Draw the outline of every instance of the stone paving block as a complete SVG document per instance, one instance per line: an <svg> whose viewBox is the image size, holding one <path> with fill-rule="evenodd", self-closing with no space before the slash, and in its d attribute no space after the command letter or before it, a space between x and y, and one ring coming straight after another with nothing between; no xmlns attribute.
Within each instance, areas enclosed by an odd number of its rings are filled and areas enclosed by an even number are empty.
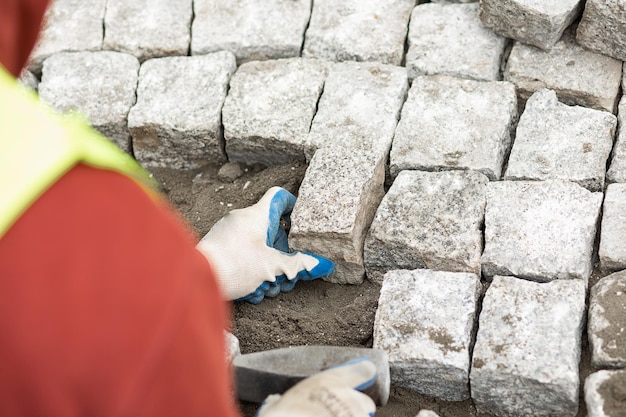
<svg viewBox="0 0 626 417"><path fill-rule="evenodd" d="M396 130L390 156L390 172L395 177L400 170L411 169L433 171L459 169L477 170L493 181L500 178L505 157L509 152L514 125L517 119L517 101L515 87L512 83L502 82L484 82L465 80L447 76L421 76L414 80Z"/></svg>
<svg viewBox="0 0 626 417"><path fill-rule="evenodd" d="M538 48L518 42L514 44L508 59L504 75L505 80L511 81L516 84L521 99L525 101L535 92L543 88L548 88L555 91L561 102L571 105L576 105L614 112L618 99L622 70L622 62L618 60L586 50L577 44L574 37L573 31L568 30L550 51L544 51Z"/></svg>
<svg viewBox="0 0 626 417"><path fill-rule="evenodd" d="M239 64L250 61L294 57L299 57L304 38L304 32L308 24L311 12L311 0L266 0L261 2L254 0L241 0L234 2L218 0L194 0L194 16L191 39L191 54L197 55L224 50L233 51Z"/></svg>
<svg viewBox="0 0 626 417"><path fill-rule="evenodd" d="M37 75L41 75L41 68L44 60L54 54L61 52L94 51L102 49L103 35L103 22L107 0L93 0L89 1L77 0L54 0L48 8L38 42L29 59L28 69Z"/></svg>
<svg viewBox="0 0 626 417"><path fill-rule="evenodd" d="M603 207L603 211L599 251L600 265L605 270L613 270L626 269L626 184L620 183L618 184L611 184L607 187Z"/></svg>
<svg viewBox="0 0 626 417"><path fill-rule="evenodd" d="M585 283L581 280L564 280L547 283L537 283L514 277L495 276L485 295L479 320L470 376L471 395L479 411L502 416L562 416L573 417L578 412L579 382L579 366L585 307Z"/></svg>
<svg viewBox="0 0 626 417"><path fill-rule="evenodd" d="M612 153L611 163L606 175L607 182L626 182L626 102L626 97L623 96L620 100L618 107L618 111L617 115L618 119L618 129L617 138Z"/></svg>
<svg viewBox="0 0 626 417"><path fill-rule="evenodd" d="M589 307L588 335L591 351L591 363L596 368L626 368L626 271L620 271L603 278L591 288Z"/></svg>
<svg viewBox="0 0 626 417"><path fill-rule="evenodd" d="M560 179L572 181L592 191L602 191L604 187L606 164L611 152L617 120L615 116L609 112L590 109L578 106L572 107L559 102L556 94L553 90L542 89L531 96L519 121L515 141L512 148L504 178L516 180L533 180Z"/></svg>
<svg viewBox="0 0 626 417"><path fill-rule="evenodd" d="M306 140L305 151L308 161L317 149L324 146L348 146L357 151L373 151L387 155L389 151L402 106L408 90L408 82L406 68L377 63L365 63L345 62L331 65L310 131Z"/></svg>
<svg viewBox="0 0 626 417"><path fill-rule="evenodd" d="M319 58L335 61L374 61L387 64L400 65L403 57L405 39L410 15L416 0L315 0L310 23L305 35L304 47L302 52L303 56Z"/></svg>
<svg viewBox="0 0 626 417"><path fill-rule="evenodd" d="M130 136L128 128L128 114L136 99L135 95L139 68L139 62L135 57L127 54L109 51L98 51L96 52L69 52L56 54L44 61L42 79L38 89L40 98L62 112L77 111L87 118L94 128L117 144L122 150L130 151Z"/></svg>
<svg viewBox="0 0 626 417"><path fill-rule="evenodd" d="M192 8L192 0L107 0L105 19L105 32L103 44L103 49L126 52L135 56L142 62L151 58L170 56L187 56L189 50L191 21L193 13Z"/></svg>
<svg viewBox="0 0 626 417"><path fill-rule="evenodd" d="M488 178L482 174L474 171L453 171L439 172L401 171L397 177L378 208L365 242L364 254L367 277L374 282L381 282L385 272L395 269L411 269L424 268L444 271L480 273L480 257L482 250L482 226L484 218L485 198Z"/></svg>
<svg viewBox="0 0 626 417"><path fill-rule="evenodd" d="M227 359L229 363L237 356L241 354L240 349L240 344L238 338L233 334L224 330L225 341L226 345L226 351Z"/></svg>
<svg viewBox="0 0 626 417"><path fill-rule="evenodd" d="M624 401L626 393L626 370L612 371L606 370L602 370L592 374L586 378L584 386L584 395L588 417L617 417L626 415L626 401Z"/></svg>
<svg viewBox="0 0 626 417"><path fill-rule="evenodd" d="M20 76L18 80L20 84L32 90L37 91L40 81L32 72L27 70L23 70L20 74Z"/></svg>
<svg viewBox="0 0 626 417"><path fill-rule="evenodd" d="M375 212L384 194L383 186L386 156L381 154L357 152L347 147L333 148L327 147L317 151L311 161L299 190L298 198L291 217L292 223L289 237L291 246L296 249L310 251L332 259L336 266L335 273L326 280L333 282L357 284L363 281L364 275L363 246L365 237Z"/></svg>
<svg viewBox="0 0 626 417"><path fill-rule="evenodd" d="M320 60L299 58L292 58L268 61L253 61L241 65L231 79L229 92L224 105L223 112L224 135L226 142L226 152L230 160L249 164L260 163L267 165L287 163L294 160L304 160L304 146L326 78L328 63Z"/></svg>
<svg viewBox="0 0 626 417"><path fill-rule="evenodd" d="M598 216L603 197L602 193L593 193L571 182L558 180L537 181L506 181L489 183L487 191L487 204L485 216L485 247L482 257L482 273L488 279L496 275L511 275L535 281L544 282L560 279L588 279L592 269L592 254Z"/></svg>
<svg viewBox="0 0 626 417"><path fill-rule="evenodd" d="M391 378L395 385L409 388L426 395L449 401L461 401L469 398L469 387L470 349L481 286L479 277L475 274L455 272L442 272L423 269L419 270L394 270L385 274L379 299L374 326L374 347L385 350L389 356Z"/></svg>
<svg viewBox="0 0 626 417"><path fill-rule="evenodd" d="M406 66L409 72L409 78L412 79L420 75L428 75L441 74L478 80L493 81L500 79L500 66L506 43L506 39L483 26L478 15L479 7L478 3L466 4L440 4L429 3L419 5L412 11L408 37L408 49L406 57Z"/></svg>
<svg viewBox="0 0 626 417"><path fill-rule="evenodd" d="M485 25L503 36L517 40L527 44L533 45L545 50L549 50L559 40L566 29L581 13L584 2L580 0L560 0L556 2L531 0L514 0L503 2L499 0L480 0L480 18Z"/></svg>
<svg viewBox="0 0 626 417"><path fill-rule="evenodd" d="M143 63L140 70L136 104L129 113L129 127L133 140L135 158L145 166L185 169L198 167L210 162L220 162L225 160L223 148L224 144L221 123L221 110L227 93L229 80L236 69L235 57L232 53L225 51L201 56L172 57L153 59Z"/></svg>
<svg viewBox="0 0 626 417"><path fill-rule="evenodd" d="M626 61L626 9L622 0L586 0L585 7L577 32L577 40L580 45L596 52L613 57L622 61Z"/></svg>

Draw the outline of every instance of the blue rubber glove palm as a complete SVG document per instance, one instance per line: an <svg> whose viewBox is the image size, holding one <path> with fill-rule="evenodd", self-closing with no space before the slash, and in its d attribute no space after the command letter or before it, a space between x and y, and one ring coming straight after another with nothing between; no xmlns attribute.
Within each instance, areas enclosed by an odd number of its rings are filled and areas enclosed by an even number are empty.
<svg viewBox="0 0 626 417"><path fill-rule="evenodd" d="M287 222L296 200L295 196L280 187L272 187L255 205L242 209L233 210L216 223L196 246L209 261L218 279L223 293L227 299L236 301L243 300L256 304L262 301L265 296L272 297L281 292L291 291L298 280L311 280L330 275L335 268L331 260L306 252L289 252L287 235L284 229L280 227L281 218Z"/></svg>

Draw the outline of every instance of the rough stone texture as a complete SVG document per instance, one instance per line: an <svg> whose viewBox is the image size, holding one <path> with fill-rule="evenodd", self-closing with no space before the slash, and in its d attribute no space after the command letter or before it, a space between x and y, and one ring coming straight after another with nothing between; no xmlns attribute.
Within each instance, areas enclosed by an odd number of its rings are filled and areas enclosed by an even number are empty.
<svg viewBox="0 0 626 417"><path fill-rule="evenodd" d="M324 146L347 146L358 152L372 152L387 155L389 151L397 123L408 89L408 80L405 68L376 63L364 63L347 62L334 64L331 66L305 146L306 157L310 160L317 149Z"/></svg>
<svg viewBox="0 0 626 417"><path fill-rule="evenodd" d="M622 0L586 0L585 7L582 18L578 27L577 38L578 43L585 47L602 54L610 56L626 62L626 9Z"/></svg>
<svg viewBox="0 0 626 417"><path fill-rule="evenodd" d="M536 46L548 51L561 37L566 28L579 16L584 2L580 0L543 1L537 0L512 0L503 2L502 0L480 0L480 18L485 25L505 37L515 39L524 43Z"/></svg>
<svg viewBox="0 0 626 417"><path fill-rule="evenodd" d="M479 20L478 11L479 7L478 3L466 4L431 4L419 4L412 12L409 29L408 42L409 48L405 58L410 80L420 75L441 74L473 79L491 81L498 80L501 60L504 52L506 39L485 28Z"/></svg>
<svg viewBox="0 0 626 417"><path fill-rule="evenodd" d="M108 0L106 5L105 26L103 49L126 52L135 56L142 62L151 58L169 56L184 56L188 54L190 39L190 28L192 16L192 0Z"/></svg>
<svg viewBox="0 0 626 417"><path fill-rule="evenodd" d="M43 61L51 55L61 52L96 51L102 49L103 35L103 24L106 0L93 0L89 1L79 0L54 0L47 11L42 30L36 47L30 57L28 66L29 70L39 76Z"/></svg>
<svg viewBox="0 0 626 417"><path fill-rule="evenodd" d="M44 62L42 80L38 88L41 99L47 102L62 112L77 111L86 117L94 128L113 141L123 150L130 151L130 136L128 128L128 113L136 100L135 93L139 68L139 63L135 57L122 53L107 51L97 52L71 52L55 54Z"/></svg>
<svg viewBox="0 0 626 417"><path fill-rule="evenodd" d="M580 107L572 107L558 102L556 93L552 90L542 89L530 97L520 118L515 138L504 179L518 179L532 180L559 179L572 181L592 191L602 191L604 187L606 163L611 153L617 120L612 113Z"/></svg>
<svg viewBox="0 0 626 417"><path fill-rule="evenodd" d="M505 157L510 149L512 130L517 117L517 101L515 87L512 83L500 82L482 82L445 76L422 76L414 80L407 100L402 109L402 115L396 131L390 157L390 172L395 177L400 170L415 169L433 171L459 169L467 169L480 171L492 180L500 178Z"/></svg>
<svg viewBox="0 0 626 417"><path fill-rule="evenodd" d="M380 295L374 326L374 347L385 350L389 356L391 377L394 384L412 389L423 394L451 401L459 401L469 398L469 385L470 349L480 290L480 279L475 274L454 272L424 270L394 270L385 274Z"/></svg>
<svg viewBox="0 0 626 417"><path fill-rule="evenodd" d="M624 238L626 235L626 184L610 184L607 188L603 205L603 214L601 226L601 234L599 250L600 266L606 270L626 269L626 241Z"/></svg>
<svg viewBox="0 0 626 417"><path fill-rule="evenodd" d="M518 42L514 44L507 62L504 78L515 83L521 99L526 100L535 92L543 88L548 88L556 91L559 101L571 105L578 105L613 112L617 103L622 72L622 62L587 50L578 45L575 40L573 30L568 30L549 52Z"/></svg>
<svg viewBox="0 0 626 417"><path fill-rule="evenodd" d="M32 72L27 70L23 70L20 74L19 80L20 84L32 90L37 91L40 81Z"/></svg>
<svg viewBox="0 0 626 417"><path fill-rule="evenodd" d="M191 42L191 53L197 55L224 50L233 51L239 63L255 60L286 58L299 56L304 37L304 32L308 24L311 12L311 0L266 0L261 2L254 0L225 1L217 0L195 0Z"/></svg>
<svg viewBox="0 0 626 417"><path fill-rule="evenodd" d="M234 55L226 51L202 56L161 58L146 61L141 67L137 92L137 103L131 110L129 116L129 128L133 139L135 157L145 166L179 168L192 168L201 166L211 161L221 161L225 159L223 150L224 146L221 125L221 111L227 91L229 80L236 68Z"/></svg>
<svg viewBox="0 0 626 417"><path fill-rule="evenodd" d="M609 182L626 182L626 127L626 97L623 96L620 101L618 107L618 129L617 138L613 150L611 163L606 175L606 180Z"/></svg>
<svg viewBox="0 0 626 417"><path fill-rule="evenodd" d="M439 415L433 411L431 410L420 410L420 412L415 416L418 417L439 417Z"/></svg>
<svg viewBox="0 0 626 417"><path fill-rule="evenodd" d="M581 280L566 280L547 283L536 283L513 277L496 276L486 293L480 315L470 377L472 397L479 411L502 416L565 416L572 417L577 414L579 391L579 365L585 306L585 283Z"/></svg>
<svg viewBox="0 0 626 417"><path fill-rule="evenodd" d="M592 356L591 361L593 366L597 368L626 368L626 271L620 271L603 278L591 289L590 297L588 333Z"/></svg>
<svg viewBox="0 0 626 417"><path fill-rule="evenodd" d="M230 160L249 164L260 163L267 165L287 163L294 160L304 160L304 146L324 83L327 73L328 62L313 59L291 58L278 60L249 62L241 65L231 79L230 88L223 110L224 135L226 142L226 152Z"/></svg>
<svg viewBox="0 0 626 417"><path fill-rule="evenodd" d="M440 172L402 171L397 177L378 208L365 242L365 262L368 279L380 283L385 272L394 269L409 269L424 268L446 271L480 273L480 255L482 251L482 234L481 230L484 218L485 197L488 178L482 174L474 171L456 171Z"/></svg>
<svg viewBox="0 0 626 417"><path fill-rule="evenodd" d="M230 363L237 356L241 354L240 349L240 344L238 338L234 334L224 331L224 333L226 344L226 351L227 361Z"/></svg>
<svg viewBox="0 0 626 417"><path fill-rule="evenodd" d="M327 147L316 152L310 163L303 181L299 189L298 199L291 216L292 223L289 237L291 246L295 249L305 250L325 256L333 260L336 266L335 273L326 280L333 282L357 284L362 282L364 277L363 246L365 236L377 208L384 194L383 185L385 174L385 155L357 152L347 147L333 148Z"/></svg>
<svg viewBox="0 0 626 417"><path fill-rule="evenodd" d="M601 370L592 374L585 379L584 390L584 395L588 417L618 417L626 415L626 401L623 400L626 396L626 370L616 371Z"/></svg>
<svg viewBox="0 0 626 417"><path fill-rule="evenodd" d="M514 181L493 182L488 185L485 219L485 249L482 256L482 273L488 279L495 275L511 275L536 281L545 282L557 279L588 279L592 269L592 254L598 216L603 197L602 193L592 193L574 183L558 180L549 180L540 182Z"/></svg>
<svg viewBox="0 0 626 417"><path fill-rule="evenodd" d="M374 61L389 64L400 65L403 57L405 40L409 18L416 0L315 0L310 23L305 35L304 47L302 52L304 57L313 57L337 61L353 60L358 61Z"/></svg>

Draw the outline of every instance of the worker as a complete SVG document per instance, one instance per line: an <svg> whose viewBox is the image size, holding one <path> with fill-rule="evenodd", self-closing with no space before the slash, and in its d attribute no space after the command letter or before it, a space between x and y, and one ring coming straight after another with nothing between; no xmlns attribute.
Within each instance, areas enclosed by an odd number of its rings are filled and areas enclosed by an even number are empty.
<svg viewBox="0 0 626 417"><path fill-rule="evenodd" d="M278 222L292 210L295 198L282 188L272 188L256 205L230 213L216 225L198 246L181 219L155 190L150 177L131 159L81 121L55 114L16 82L35 42L48 1L41 0L0 0L0 416L209 416L232 417L238 414L232 394L232 377L226 358L223 331L228 322L227 300L240 299L256 302L292 288L297 279L315 279L332 273L333 263L319 256L305 253L286 253L287 237ZM376 408L368 397L352 388L369 386L375 378L375 366L367 360L358 360L306 379L281 396L269 398L259 411L259 416L372 416Z"/></svg>

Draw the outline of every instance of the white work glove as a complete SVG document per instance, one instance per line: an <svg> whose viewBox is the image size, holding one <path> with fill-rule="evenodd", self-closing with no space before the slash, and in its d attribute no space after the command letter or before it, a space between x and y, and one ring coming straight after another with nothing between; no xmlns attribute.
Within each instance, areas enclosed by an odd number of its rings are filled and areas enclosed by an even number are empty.
<svg viewBox="0 0 626 417"><path fill-rule="evenodd" d="M289 217L296 200L295 196L280 187L271 187L257 203L247 208L234 210L219 220L197 245L197 249L208 259L216 275L223 293L228 300L243 300L256 304L262 301L265 296L273 297L282 292L290 291L298 280L311 280L330 275L334 269L333 262L320 256L305 252L289 252L286 230L280 227L281 219L289 224Z"/></svg>
<svg viewBox="0 0 626 417"><path fill-rule="evenodd" d="M258 411L256 417L373 417L376 410L375 403L371 398L359 391L367 388L374 384L376 377L376 367L371 361L365 358L359 358L312 376L300 382L282 395L270 395Z"/></svg>

